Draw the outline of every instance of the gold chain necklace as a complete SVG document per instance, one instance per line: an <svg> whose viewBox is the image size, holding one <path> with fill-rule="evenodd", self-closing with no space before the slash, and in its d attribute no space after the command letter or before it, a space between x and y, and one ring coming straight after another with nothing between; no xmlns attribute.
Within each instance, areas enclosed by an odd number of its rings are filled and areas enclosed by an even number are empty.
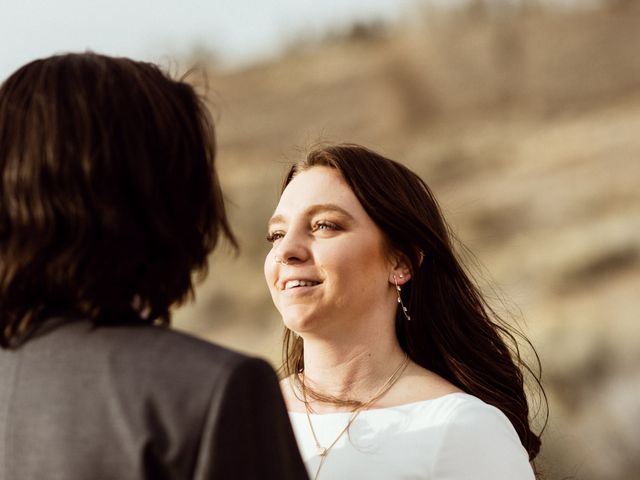
<svg viewBox="0 0 640 480"><path fill-rule="evenodd" d="M409 356L405 353L405 356L401 363L388 379L368 401L362 404L352 411L352 414L346 425L340 432L336 438L330 443L328 447L324 447L320 444L312 423L310 415L310 407L307 399L304 376L304 372L300 372L303 398L306 416L320 459L313 480L317 480L321 469L328 454L340 439L348 430L360 413L388 392L391 388L399 379L408 365L409 361Z"/></svg>

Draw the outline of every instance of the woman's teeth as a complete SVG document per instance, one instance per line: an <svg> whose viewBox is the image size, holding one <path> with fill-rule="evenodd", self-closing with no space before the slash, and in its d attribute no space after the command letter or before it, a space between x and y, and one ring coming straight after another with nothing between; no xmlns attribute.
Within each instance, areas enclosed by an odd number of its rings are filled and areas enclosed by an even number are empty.
<svg viewBox="0 0 640 480"><path fill-rule="evenodd" d="M301 287L314 286L319 284L319 282L303 280L290 280L292 281L287 281L285 284L285 290L301 286Z"/></svg>

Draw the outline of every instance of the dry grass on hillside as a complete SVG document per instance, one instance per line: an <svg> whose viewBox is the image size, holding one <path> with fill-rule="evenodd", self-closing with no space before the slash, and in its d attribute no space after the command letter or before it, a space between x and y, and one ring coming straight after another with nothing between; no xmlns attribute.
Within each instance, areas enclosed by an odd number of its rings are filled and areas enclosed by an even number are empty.
<svg viewBox="0 0 640 480"><path fill-rule="evenodd" d="M586 480L626 480L640 476L640 402L636 401L640 383L640 134L640 11L620 6L592 11L551 13L540 9L480 10L441 15L386 31L369 30L304 51L295 51L275 62L227 74L212 73L220 146L220 171L243 252L236 260L223 250L214 255L210 277L199 289L196 303L176 311L177 326L278 362L280 325L262 278L262 262L267 249L264 226L277 200L278 185L286 163L301 156L299 149L321 139L362 143L414 168L434 189L460 238L476 253L509 302L519 306L528 332L541 354L552 411L541 460L548 479L573 476Z"/></svg>

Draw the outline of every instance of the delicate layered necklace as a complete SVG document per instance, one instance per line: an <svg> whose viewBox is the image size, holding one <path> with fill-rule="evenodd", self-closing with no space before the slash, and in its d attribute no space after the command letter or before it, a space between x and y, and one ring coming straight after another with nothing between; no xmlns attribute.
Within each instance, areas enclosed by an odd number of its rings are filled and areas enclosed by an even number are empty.
<svg viewBox="0 0 640 480"><path fill-rule="evenodd" d="M329 445L325 447L320 444L312 423L310 414L311 408L307 398L305 383L304 371L300 373L301 384L306 416L320 459L313 480L317 480L323 465L330 451L347 431L361 412L369 407L391 389L393 385L397 382L404 372L409 363L409 358L407 353L400 364L392 374L370 399L360 405L351 411L351 415L346 425Z"/></svg>

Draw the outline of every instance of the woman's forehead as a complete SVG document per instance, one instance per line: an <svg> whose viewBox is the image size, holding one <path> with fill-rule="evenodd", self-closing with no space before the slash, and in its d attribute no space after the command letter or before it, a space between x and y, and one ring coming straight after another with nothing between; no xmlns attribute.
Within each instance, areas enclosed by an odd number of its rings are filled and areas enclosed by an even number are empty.
<svg viewBox="0 0 640 480"><path fill-rule="evenodd" d="M369 217L350 187L337 170L329 167L319 166L302 171L294 177L284 190L274 213L274 217L287 217L307 213L314 213L321 210L328 211L341 212L355 219Z"/></svg>
<svg viewBox="0 0 640 480"><path fill-rule="evenodd" d="M279 206L289 205L300 205L304 204L317 203L321 204L328 203L336 204L344 207L359 205L357 198L347 183L338 171L332 168L326 167L314 167L300 173L294 177L284 190L280 198Z"/></svg>

